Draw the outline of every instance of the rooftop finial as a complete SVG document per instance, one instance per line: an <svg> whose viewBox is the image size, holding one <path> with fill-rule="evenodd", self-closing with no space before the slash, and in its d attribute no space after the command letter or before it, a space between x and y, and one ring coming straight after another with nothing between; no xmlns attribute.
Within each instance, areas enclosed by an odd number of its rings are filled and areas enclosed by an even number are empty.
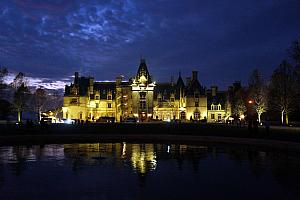
<svg viewBox="0 0 300 200"><path fill-rule="evenodd" d="M140 60L140 62L143 63L145 63L145 59L141 53Z"/></svg>

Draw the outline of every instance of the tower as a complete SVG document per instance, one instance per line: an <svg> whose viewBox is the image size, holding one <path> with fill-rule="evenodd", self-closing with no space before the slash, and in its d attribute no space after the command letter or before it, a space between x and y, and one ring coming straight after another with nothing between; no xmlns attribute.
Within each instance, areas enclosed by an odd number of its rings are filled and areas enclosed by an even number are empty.
<svg viewBox="0 0 300 200"><path fill-rule="evenodd" d="M155 85L152 81L152 79L148 70L145 59L141 58L139 66L138 68L137 75L131 80L133 80L131 85L132 95L132 111L134 116L139 118L140 121L146 121L152 118L153 114L153 93Z"/></svg>

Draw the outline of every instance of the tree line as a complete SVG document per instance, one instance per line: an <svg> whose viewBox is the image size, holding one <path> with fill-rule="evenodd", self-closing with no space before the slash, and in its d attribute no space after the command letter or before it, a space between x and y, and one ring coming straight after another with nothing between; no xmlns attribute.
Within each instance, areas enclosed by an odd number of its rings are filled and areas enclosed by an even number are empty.
<svg viewBox="0 0 300 200"><path fill-rule="evenodd" d="M253 70L249 78L248 86L245 88L238 88L229 98L231 103L233 116L238 117L244 115L251 117L251 115L255 114L260 124L262 120L261 118L263 114L265 120L276 120L280 119L281 124L285 125L289 124L290 118L292 115L294 119L299 121L300 101L300 40L295 40L288 50L288 57L281 62L273 72L269 80L264 79L261 72L257 69ZM250 112L254 110L254 113Z"/></svg>
<svg viewBox="0 0 300 200"><path fill-rule="evenodd" d="M44 112L51 109L55 116L61 111L62 101L62 97L57 90L50 93L44 88L40 86L38 88L32 89L29 88L27 80L24 73L20 72L17 74L11 83L6 83L5 79L8 75L8 69L5 67L0 67L0 120L8 120L10 116L15 114L18 122L22 122L22 114L25 112L32 112L36 114L36 120L40 121L42 116L42 112Z"/></svg>

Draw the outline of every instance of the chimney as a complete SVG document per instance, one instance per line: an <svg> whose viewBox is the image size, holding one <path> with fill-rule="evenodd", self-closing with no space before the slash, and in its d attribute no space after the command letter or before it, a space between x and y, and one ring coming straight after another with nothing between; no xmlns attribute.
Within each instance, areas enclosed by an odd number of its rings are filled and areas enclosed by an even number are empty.
<svg viewBox="0 0 300 200"><path fill-rule="evenodd" d="M187 86L189 86L191 82L191 77L186 77L186 82Z"/></svg>
<svg viewBox="0 0 300 200"><path fill-rule="evenodd" d="M192 71L192 80L197 80L198 78L197 79L198 73L198 71Z"/></svg>
<svg viewBox="0 0 300 200"><path fill-rule="evenodd" d="M146 63L145 58L142 57L140 60L140 64L141 63L145 64Z"/></svg>
<svg viewBox="0 0 300 200"><path fill-rule="evenodd" d="M79 81L79 73L77 72L75 72L75 76L74 83L76 85L78 85Z"/></svg>
<svg viewBox="0 0 300 200"><path fill-rule="evenodd" d="M121 85L123 78L123 76L121 75L117 77L116 78L116 84L117 86Z"/></svg>
<svg viewBox="0 0 300 200"><path fill-rule="evenodd" d="M89 78L89 88L90 94L93 94L94 92L94 86L93 88L94 84L94 78L90 77Z"/></svg>
<svg viewBox="0 0 300 200"><path fill-rule="evenodd" d="M216 86L211 86L211 90L212 94L213 97L217 95L218 87Z"/></svg>
<svg viewBox="0 0 300 200"><path fill-rule="evenodd" d="M241 87L241 82L239 81L235 81L233 84L233 88L234 92L238 91Z"/></svg>

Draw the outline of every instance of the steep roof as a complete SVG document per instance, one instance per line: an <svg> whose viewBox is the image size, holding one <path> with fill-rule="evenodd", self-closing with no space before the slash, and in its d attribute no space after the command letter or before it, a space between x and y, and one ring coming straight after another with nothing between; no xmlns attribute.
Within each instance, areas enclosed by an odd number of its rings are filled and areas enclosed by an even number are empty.
<svg viewBox="0 0 300 200"><path fill-rule="evenodd" d="M161 94L163 98L163 99L168 100L170 99L171 95L171 94L175 94L175 98L178 99L179 99L179 91L175 84L169 83L160 83L158 84L157 84L154 90L154 99L157 99L158 94Z"/></svg>
<svg viewBox="0 0 300 200"><path fill-rule="evenodd" d="M181 76L181 73L179 73L179 75L176 86L179 88L184 88L185 86L184 82Z"/></svg>
<svg viewBox="0 0 300 200"><path fill-rule="evenodd" d="M227 100L227 92L223 91L218 91L215 96L212 96L212 94L211 90L208 90L207 93L207 105L208 105L207 109L210 110L211 108L211 104L218 105L219 103L222 107L223 110L225 105L225 104Z"/></svg>
<svg viewBox="0 0 300 200"><path fill-rule="evenodd" d="M197 92L201 95L204 95L205 93L205 88L201 85L197 79L193 79L189 85L187 85L186 90L186 94L187 96L191 96L194 95L195 92Z"/></svg>
<svg viewBox="0 0 300 200"><path fill-rule="evenodd" d="M151 83L151 77L149 71L148 71L145 59L141 59L140 62L139 68L138 69L136 78L139 79L140 79L141 76L145 76L145 77L149 83L150 81Z"/></svg>
<svg viewBox="0 0 300 200"><path fill-rule="evenodd" d="M99 91L100 93L100 99L107 99L107 93L110 92L112 93L112 99L116 98L115 97L116 83L114 82L94 82L94 91Z"/></svg>

